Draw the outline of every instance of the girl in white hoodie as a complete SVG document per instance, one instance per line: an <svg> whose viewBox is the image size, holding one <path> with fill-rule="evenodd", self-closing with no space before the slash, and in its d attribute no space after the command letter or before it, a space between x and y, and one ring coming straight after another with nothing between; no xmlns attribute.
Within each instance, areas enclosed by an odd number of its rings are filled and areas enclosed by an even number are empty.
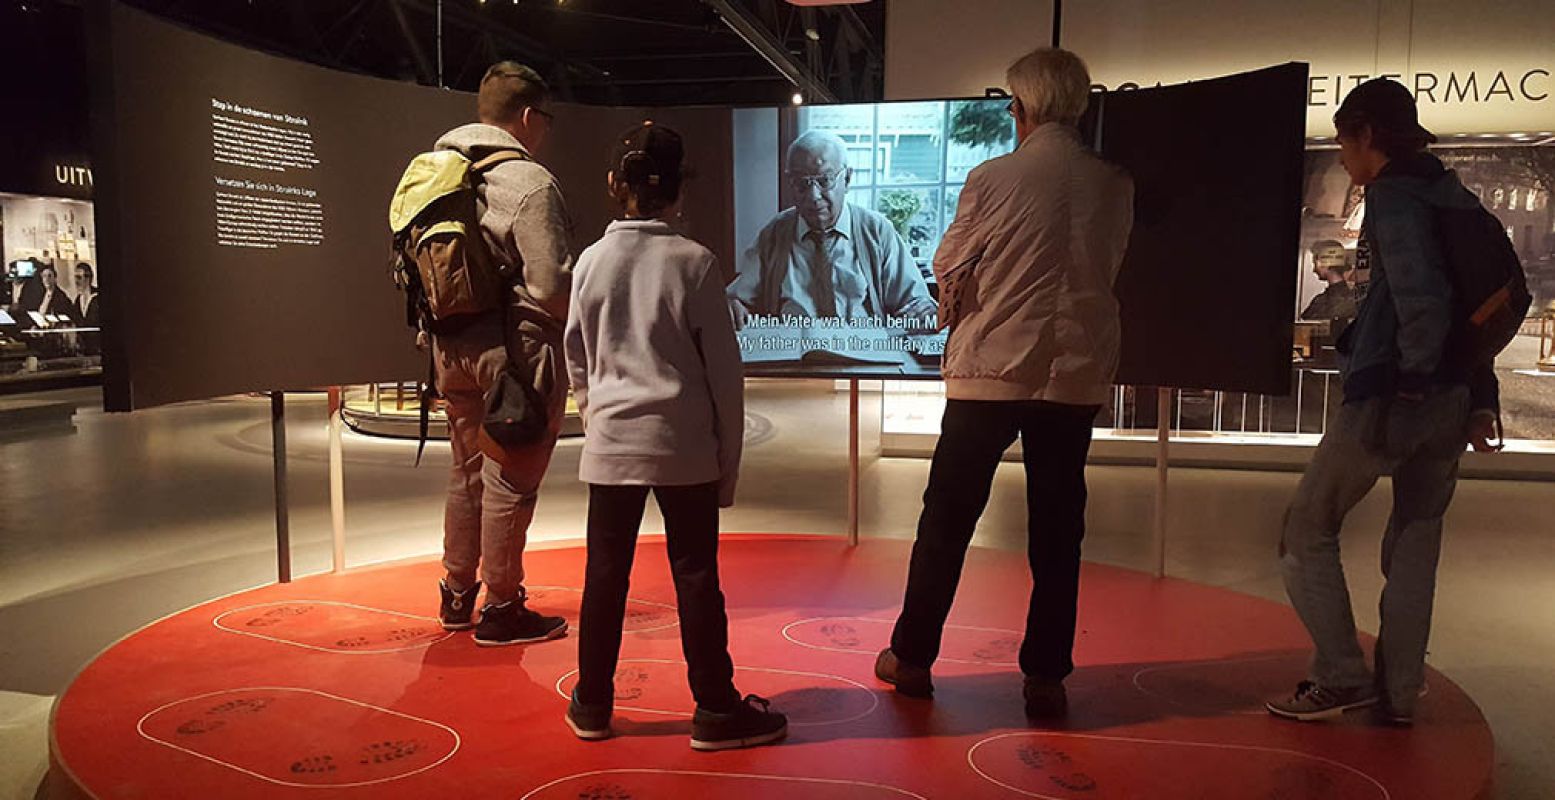
<svg viewBox="0 0 1555 800"><path fill-rule="evenodd" d="M610 225L601 240L583 252L575 267L565 345L570 380L586 429L579 477L589 485L588 556L579 637L579 680L565 719L583 740L608 738L625 606L636 540L648 493L653 492L664 519L689 680L696 701L691 746L700 750L721 750L775 742L786 735L787 720L754 695L742 698L733 685L725 606L717 574L718 509L732 505L741 451L743 428L743 374L720 269L709 250L675 232L668 221L678 215L685 152L679 134L647 121L617 137L606 181L624 216Z"/></svg>

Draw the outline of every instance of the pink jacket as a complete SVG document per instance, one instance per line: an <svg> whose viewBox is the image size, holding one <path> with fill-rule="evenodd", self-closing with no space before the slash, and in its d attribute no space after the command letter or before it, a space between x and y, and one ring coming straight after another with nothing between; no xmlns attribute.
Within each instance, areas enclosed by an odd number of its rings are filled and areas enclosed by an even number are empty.
<svg viewBox="0 0 1555 800"><path fill-rule="evenodd" d="M1084 148L1077 131L1069 126L1047 123L1028 136L1013 153L986 162L971 173L961 194L956 216L934 257L934 271L940 282L957 267L975 261L965 286L957 320L952 326L942 367L949 398L971 400L1039 400L1078 405L1104 404L1118 366L1121 321L1112 287L1125 253L1133 222L1133 184L1127 173Z"/></svg>

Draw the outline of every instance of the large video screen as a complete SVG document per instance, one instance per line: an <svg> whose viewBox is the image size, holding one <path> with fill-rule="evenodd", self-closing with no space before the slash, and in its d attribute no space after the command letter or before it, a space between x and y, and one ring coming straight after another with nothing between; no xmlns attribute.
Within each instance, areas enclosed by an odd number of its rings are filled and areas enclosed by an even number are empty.
<svg viewBox="0 0 1555 800"><path fill-rule="evenodd" d="M1013 149L1017 136L1004 99L981 99L736 110L734 116L736 275L727 291L747 369L753 374L937 376L946 336L937 332L937 293L930 264L939 241L954 216L961 188L975 165Z"/></svg>

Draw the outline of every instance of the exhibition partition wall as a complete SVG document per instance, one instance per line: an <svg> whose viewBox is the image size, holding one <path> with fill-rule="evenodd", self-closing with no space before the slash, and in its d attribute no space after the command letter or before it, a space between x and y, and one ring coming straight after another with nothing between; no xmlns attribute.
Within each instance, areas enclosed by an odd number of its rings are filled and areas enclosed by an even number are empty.
<svg viewBox="0 0 1555 800"><path fill-rule="evenodd" d="M110 2L97 5L98 187L104 254L123 267L106 288L109 322L121 333L106 354L108 408L122 410L231 393L414 378L424 371L404 324L403 304L388 278L387 198L409 158L473 114L470 96L340 73L233 47ZM950 191L977 159L1014 145L998 134L950 157L945 125L977 128L1002 103L953 101L911 105L772 110L562 108L543 160L558 175L573 207L579 246L594 240L608 219L604 158L614 134L648 116L684 130L697 172L687 191L683 224L731 269L731 301L748 301L743 346L753 375L938 375L928 264L934 241L954 210ZM1305 67L1292 65L1237 77L1157 90L1098 96L1091 135L1102 152L1136 174L1140 217L1120 283L1125 317L1124 370L1133 382L1281 392L1289 375L1278 366L1289 349L1289 324L1266 310L1290 308L1295 290L1283 256L1295 249L1301 175L1300 137L1288 134L1303 99ZM802 217L782 163L796 139L813 130L842 140L854 170L827 191L845 191L853 225L878 225L879 247L858 249L864 273L885 278L858 289L859 303L825 303L826 313L799 313L755 303L761 285L786 265L785 237L761 236L783 222L789 247ZM1234 221L1216 251L1240 266L1234 279L1214 281L1216 264L1192 258L1197 235L1188 223L1206 215ZM1204 116L1229 105L1248 110L1259 136L1200 125ZM906 318L897 296L913 299L916 317ZM923 134L902 133L900 123L921 124ZM869 132L845 125L868 118Z"/></svg>
<svg viewBox="0 0 1555 800"><path fill-rule="evenodd" d="M429 149L441 134L475 117L471 95L353 75L250 51L175 26L117 3L103 2L95 14L97 173L106 253L125 268L108 287L110 319L119 333L106 361L107 407L123 410L240 392L415 378L426 370L405 325L404 304L390 280L387 201L411 156ZM642 109L562 107L544 161L567 188L580 245L598 236L611 215L603 184L612 136L645 117ZM727 214L730 179L728 109L667 109L651 112L656 120L685 129L702 171L687 193L688 232L723 254L733 249Z"/></svg>
<svg viewBox="0 0 1555 800"><path fill-rule="evenodd" d="M116 332L105 353L105 407L119 411L246 391L296 388L417 375L418 355L405 332L403 306L388 278L387 202L406 160L470 113L468 97L336 72L239 48L174 26L110 1L93 8L94 108L97 191L103 255L120 266L105 284L106 319Z"/></svg>

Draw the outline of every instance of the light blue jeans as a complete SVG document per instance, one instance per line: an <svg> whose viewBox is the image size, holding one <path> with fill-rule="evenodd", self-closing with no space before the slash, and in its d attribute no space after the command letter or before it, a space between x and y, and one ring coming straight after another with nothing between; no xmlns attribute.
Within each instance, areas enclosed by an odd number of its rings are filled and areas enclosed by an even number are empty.
<svg viewBox="0 0 1555 800"><path fill-rule="evenodd" d="M1444 515L1454 494L1470 411L1468 388L1440 388L1418 402L1382 397L1343 406L1320 444L1300 484L1286 518L1280 553L1287 594L1316 645L1309 679L1328 688L1347 689L1375 685L1392 710L1411 714L1422 686ZM1339 537L1344 518L1385 473L1393 477L1393 507L1382 546L1383 589L1375 675L1368 667L1356 633L1351 602L1341 562Z"/></svg>

